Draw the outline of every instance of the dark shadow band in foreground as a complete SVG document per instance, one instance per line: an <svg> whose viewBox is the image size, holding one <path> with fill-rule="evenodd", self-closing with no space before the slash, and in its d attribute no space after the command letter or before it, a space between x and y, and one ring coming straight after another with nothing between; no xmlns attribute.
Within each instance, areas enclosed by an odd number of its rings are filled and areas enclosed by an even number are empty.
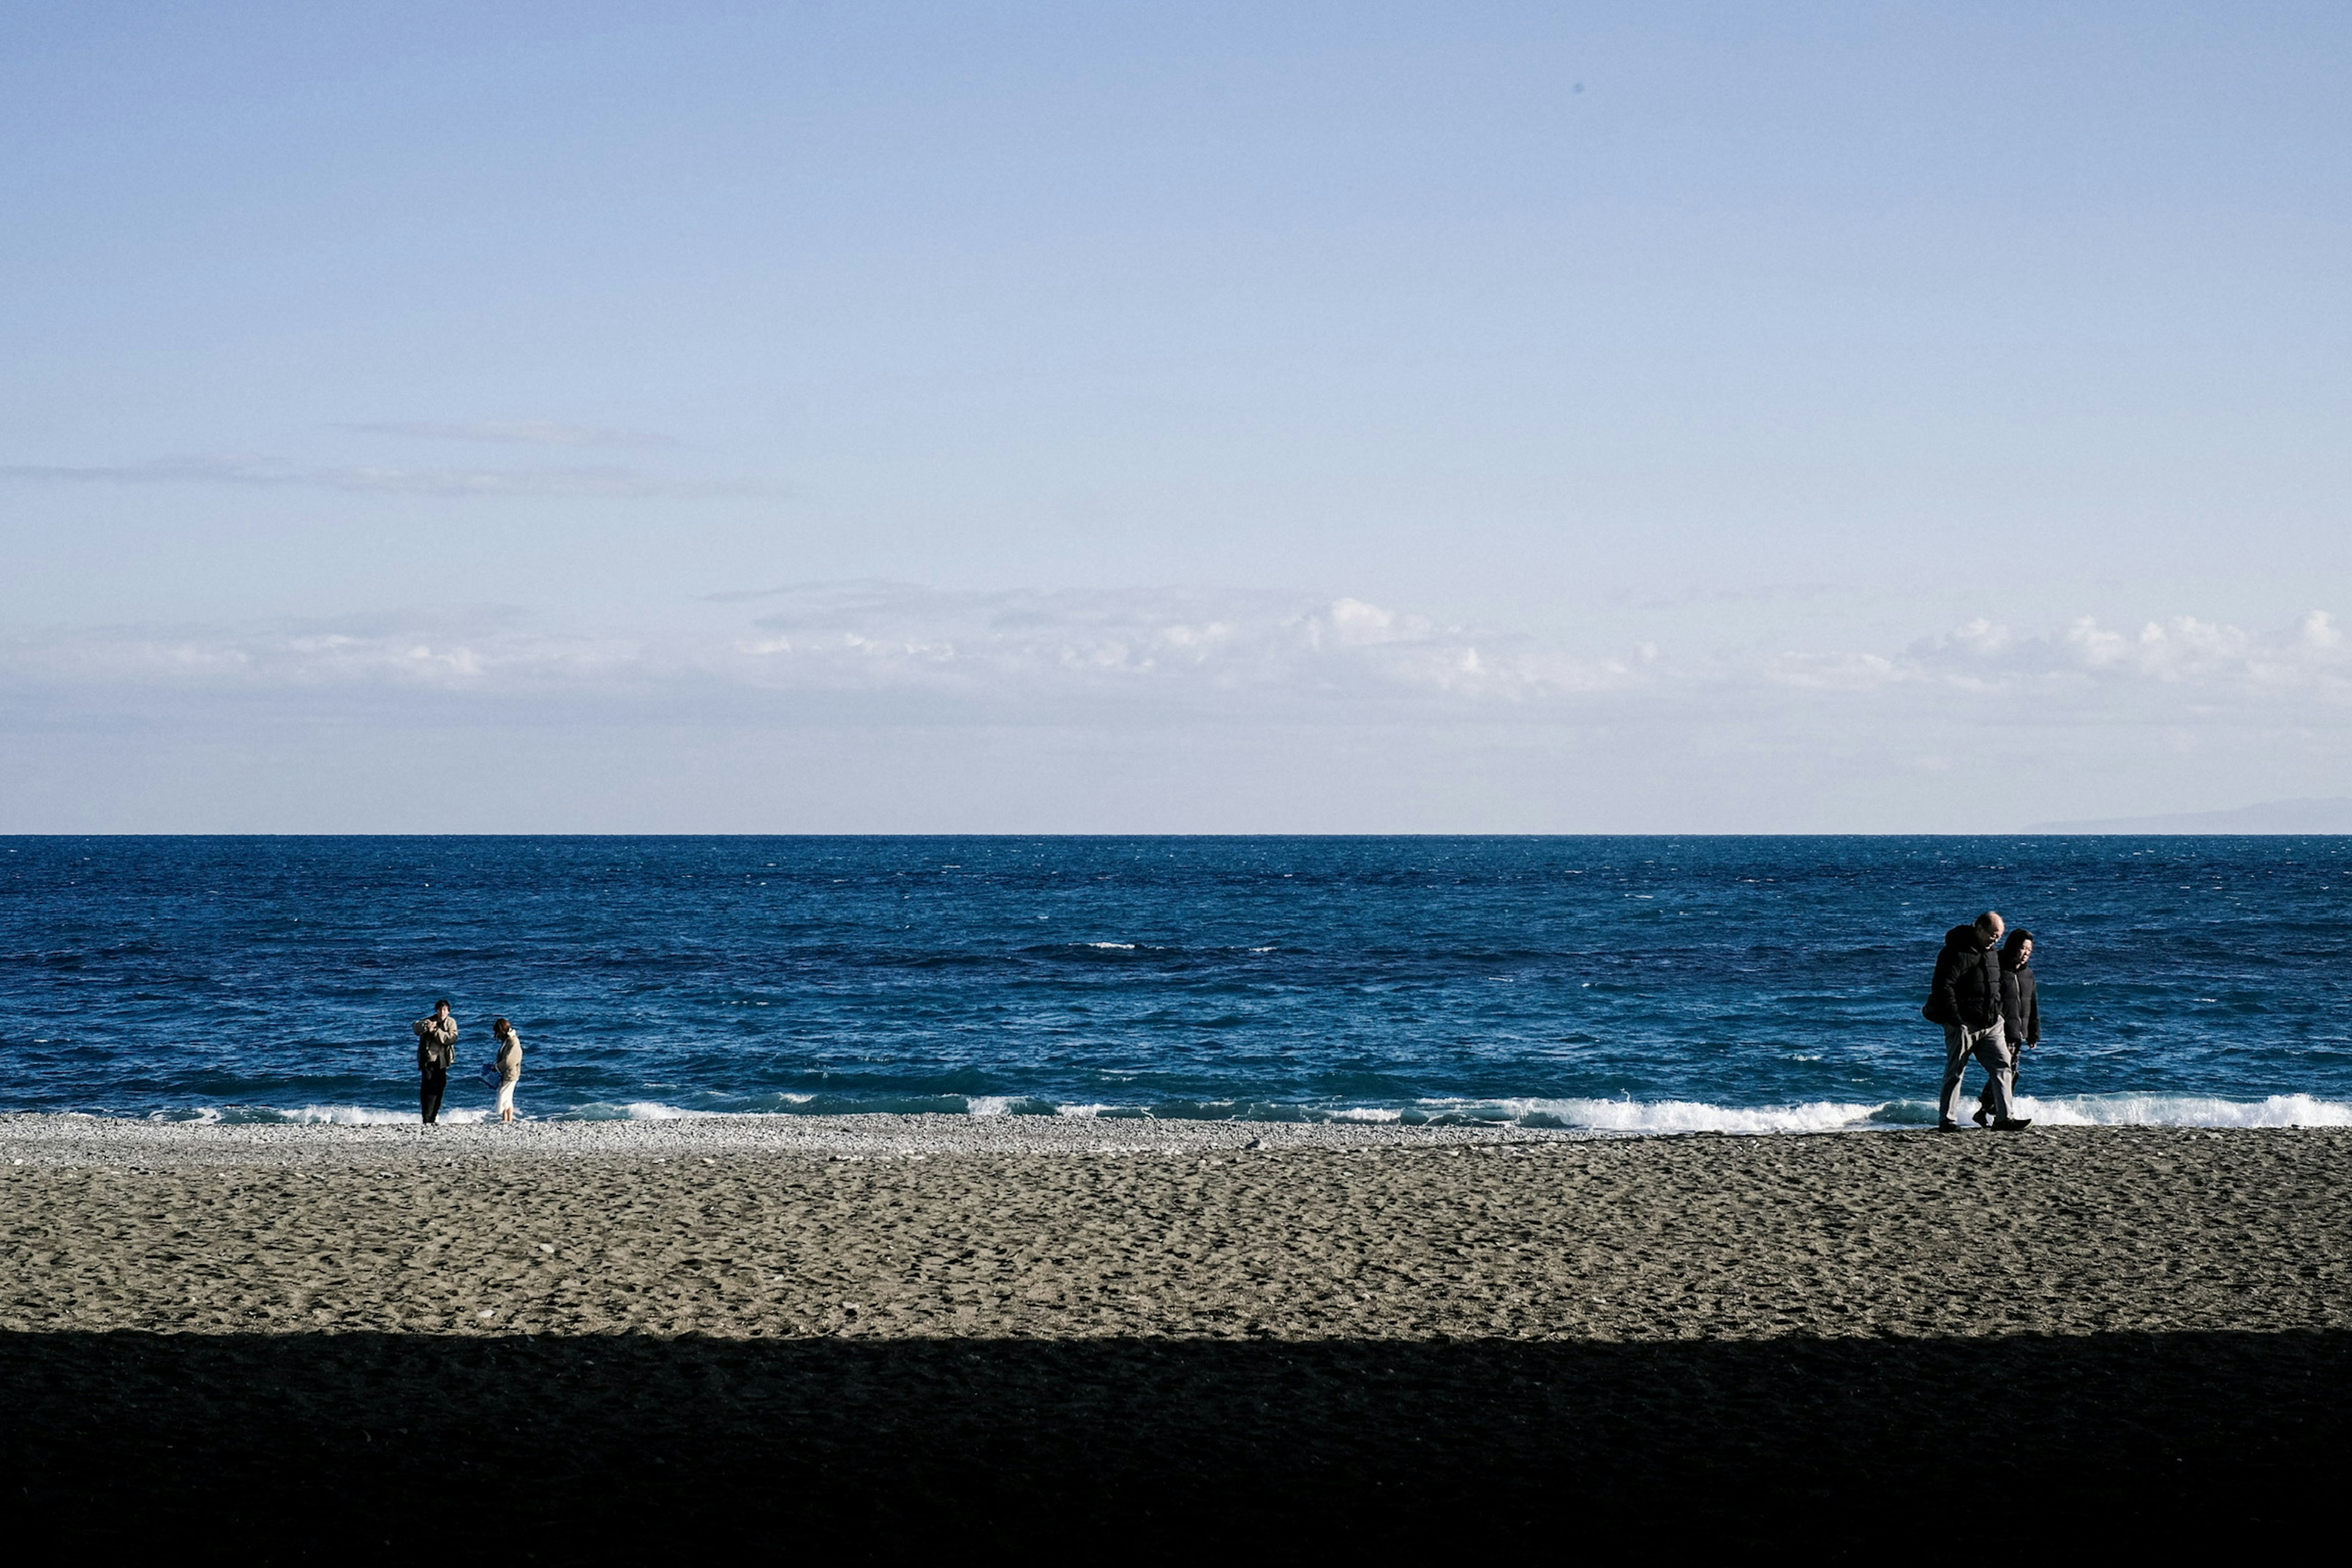
<svg viewBox="0 0 2352 1568"><path fill-rule="evenodd" d="M1186 1555L1264 1527L1387 1545L1423 1535L1469 1542L1795 1543L1829 1557L2032 1536L2106 1543L2284 1529L2327 1514L2351 1454L2352 1334L2122 1333L2073 1339L1827 1340L1628 1344L1507 1342L901 1341L26 1333L0 1335L0 1455L11 1524L53 1540L208 1542L259 1560L449 1550L453 1536L527 1559L560 1556L570 1543L730 1539L782 1557L819 1542L887 1556L974 1541L1108 1529L1129 1555Z"/></svg>

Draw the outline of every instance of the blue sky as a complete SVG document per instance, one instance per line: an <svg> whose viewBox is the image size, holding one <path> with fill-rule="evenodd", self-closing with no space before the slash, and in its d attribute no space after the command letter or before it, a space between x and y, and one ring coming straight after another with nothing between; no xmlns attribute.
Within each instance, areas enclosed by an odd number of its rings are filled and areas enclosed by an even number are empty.
<svg viewBox="0 0 2352 1568"><path fill-rule="evenodd" d="M2348 563L2347 13L2315 6L243 5L12 6L0 73L0 830L1962 830L2352 792Z"/></svg>

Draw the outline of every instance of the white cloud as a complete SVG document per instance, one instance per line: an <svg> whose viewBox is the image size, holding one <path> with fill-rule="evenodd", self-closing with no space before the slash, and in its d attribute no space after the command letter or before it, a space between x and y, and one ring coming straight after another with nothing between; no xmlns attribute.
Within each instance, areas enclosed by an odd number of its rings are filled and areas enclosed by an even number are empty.
<svg viewBox="0 0 2352 1568"><path fill-rule="evenodd" d="M1512 637L1490 637L1349 597L1312 604L1277 595L1174 591L947 593L897 584L867 583L801 586L730 599L766 598L771 605L734 651L758 665L745 679L780 687L919 689L944 696L1172 702L1195 707L1277 702L1449 700L1477 704L1520 703L1627 685L1631 679L1622 662L1571 658Z"/></svg>
<svg viewBox="0 0 2352 1568"><path fill-rule="evenodd" d="M2328 613L2314 609L2290 627L2266 633L2189 616L2144 623L2136 630L2111 628L2083 616L2054 635L2018 636L1981 622L1912 648L1910 658L1923 675L1953 682L1970 681L2009 689L2140 685L2248 695L2288 693L2336 698L2352 690L2352 657Z"/></svg>
<svg viewBox="0 0 2352 1568"><path fill-rule="evenodd" d="M451 497L558 497L616 499L677 498L756 493L756 488L740 482L669 479L612 467L507 468L407 468L383 465L301 466L259 458L213 455L167 458L124 465L0 465L0 479L48 482L310 489L347 492Z"/></svg>
<svg viewBox="0 0 2352 1568"><path fill-rule="evenodd" d="M343 424L340 428L360 434L504 445L617 447L660 447L678 445L673 437L623 428L538 420L519 421L393 421Z"/></svg>
<svg viewBox="0 0 2352 1568"><path fill-rule="evenodd" d="M551 637L526 632L425 626L403 630L362 625L349 627L106 627L54 633L0 645L0 685L15 688L259 695L380 691L499 694L608 689L643 675L644 650L634 642Z"/></svg>
<svg viewBox="0 0 2352 1568"><path fill-rule="evenodd" d="M1860 692L1905 689L2072 704L2147 699L2299 699L2332 703L2352 695L2352 653L2328 613L2314 609L2290 627L2265 633L2189 616L2145 623L2136 630L2110 627L2085 616L2054 631L2023 634L1980 617L1894 652L1788 650L1755 661L1763 680L1788 688Z"/></svg>

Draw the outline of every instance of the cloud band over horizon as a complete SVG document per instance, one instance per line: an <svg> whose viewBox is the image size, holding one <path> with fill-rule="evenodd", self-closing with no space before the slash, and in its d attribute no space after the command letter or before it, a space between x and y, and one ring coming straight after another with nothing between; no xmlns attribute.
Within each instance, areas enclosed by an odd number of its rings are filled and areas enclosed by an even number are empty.
<svg viewBox="0 0 2352 1568"><path fill-rule="evenodd" d="M2352 647L2326 610L2264 630L2187 616L2117 627L2088 617L2021 630L1979 619L1895 647L1701 646L1664 637L1599 653L1357 598L1201 589L951 591L868 580L709 595L700 628L544 627L511 606L247 624L58 627L0 641L0 733L19 783L0 832L102 827L163 831L1979 831L2149 805L2189 807L2331 791L2352 748Z"/></svg>
<svg viewBox="0 0 2352 1568"><path fill-rule="evenodd" d="M0 641L0 691L234 693L408 692L500 700L541 695L631 700L659 689L852 695L873 699L876 722L889 722L897 697L1045 716L1112 699L1132 718L1163 715L1190 721L1273 708L1434 707L1490 720L1535 719L1589 700L1628 709L1734 693L1809 701L1888 694L2068 707L2124 704L2136 716L2196 717L2218 701L2276 703L2316 722L2352 716L2352 646L2330 613L2314 608L2289 626L2262 632L2188 616L2117 628L2086 616L2046 630L2021 631L1980 618L1895 648L1684 648L1644 640L1607 655L1572 654L1528 634L1468 627L1347 596L1314 601L1271 594L1176 590L949 592L892 583L848 583L710 595L726 625L699 635L594 636L515 627L513 612L483 613L479 626L447 614L235 626L68 627Z"/></svg>

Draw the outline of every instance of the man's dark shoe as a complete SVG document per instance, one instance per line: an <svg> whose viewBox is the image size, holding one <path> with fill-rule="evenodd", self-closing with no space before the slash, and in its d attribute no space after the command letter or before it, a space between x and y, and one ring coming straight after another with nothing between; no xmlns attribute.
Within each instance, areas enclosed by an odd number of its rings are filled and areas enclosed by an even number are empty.
<svg viewBox="0 0 2352 1568"><path fill-rule="evenodd" d="M1992 1123L1992 1130L2005 1131L2021 1131L2029 1128L2032 1124L2031 1119L2021 1119L2008 1118L1995 1120Z"/></svg>
<svg viewBox="0 0 2352 1568"><path fill-rule="evenodd" d="M1960 1124L1955 1121L1939 1121L1936 1130L1940 1132L1951 1132L1962 1131Z"/></svg>
<svg viewBox="0 0 2352 1568"><path fill-rule="evenodd" d="M1980 1106L1972 1114L1972 1120L1980 1127L1988 1126L1990 1113L1984 1108Z"/></svg>

